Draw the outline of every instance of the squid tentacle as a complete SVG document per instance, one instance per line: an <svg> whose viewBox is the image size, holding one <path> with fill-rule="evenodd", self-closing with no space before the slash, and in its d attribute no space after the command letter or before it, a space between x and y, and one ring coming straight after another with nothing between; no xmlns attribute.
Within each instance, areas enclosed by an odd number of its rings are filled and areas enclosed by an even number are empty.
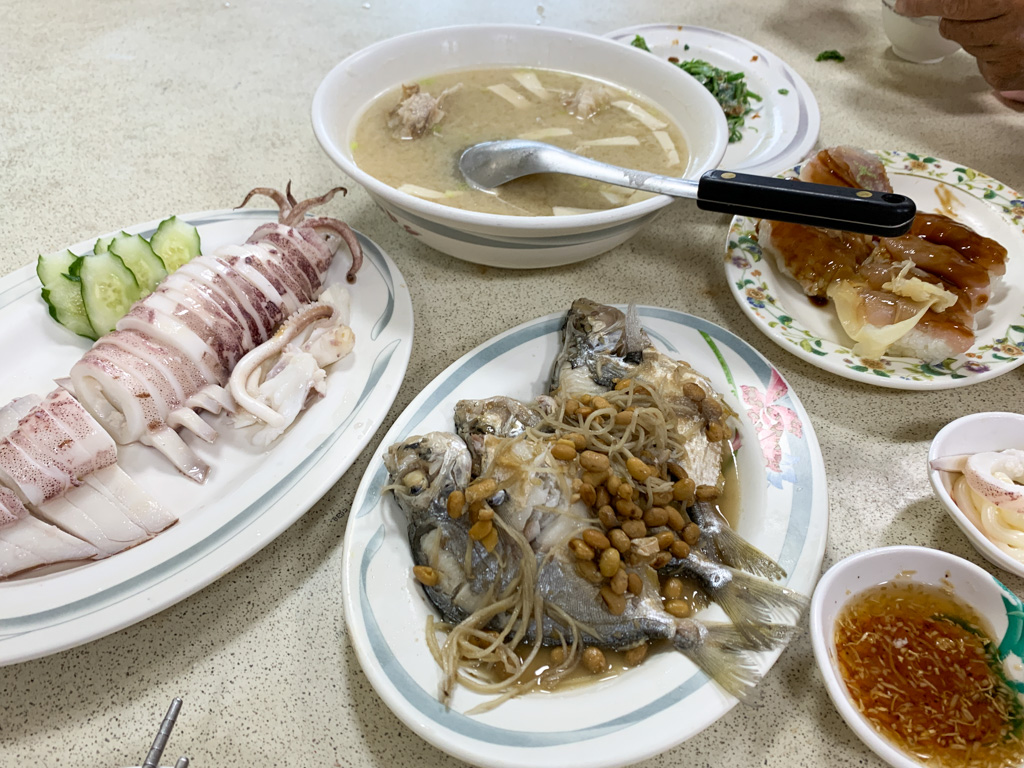
<svg viewBox="0 0 1024 768"><path fill-rule="evenodd" d="M339 220L326 217L310 218L303 226L308 226L318 231L324 229L339 235L349 248L352 258L352 264L346 275L346 280L350 283L355 283L355 276L363 262L363 254L361 246L353 230L345 223Z"/></svg>
<svg viewBox="0 0 1024 768"><path fill-rule="evenodd" d="M294 203L290 213L280 222L290 226L300 226L303 222L306 211L327 203L340 191L343 195L347 195L347 188L339 186L332 189L318 197L310 198L304 201L298 203Z"/></svg>
<svg viewBox="0 0 1024 768"><path fill-rule="evenodd" d="M272 188L262 187L258 187L251 190L246 196L240 205L236 207L236 210L244 207L254 196L259 195L265 196L271 198L279 206L279 221L284 221L290 213L292 207L287 199L278 191Z"/></svg>
<svg viewBox="0 0 1024 768"><path fill-rule="evenodd" d="M305 306L288 318L271 339L246 354L235 367L229 381L229 389L239 407L251 413L272 427L277 428L284 426L285 421L283 416L258 399L258 377L254 376L256 371L264 362L280 352L285 346L310 325L318 320L329 318L334 315L334 308L328 305L315 303Z"/></svg>

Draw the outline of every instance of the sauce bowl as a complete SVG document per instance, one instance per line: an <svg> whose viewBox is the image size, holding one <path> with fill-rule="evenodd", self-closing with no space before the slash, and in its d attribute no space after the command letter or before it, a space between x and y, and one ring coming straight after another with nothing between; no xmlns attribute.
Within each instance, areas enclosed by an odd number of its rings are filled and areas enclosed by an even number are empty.
<svg viewBox="0 0 1024 768"><path fill-rule="evenodd" d="M953 520L970 541L977 551L991 563L1018 576L1024 577L1024 564L997 547L951 497L951 479L949 473L933 469L930 464L933 460L954 455L1006 450L1011 448L1024 449L1024 415L1015 413L993 412L983 412L962 417L951 422L941 429L932 441L928 456L928 474L933 490Z"/></svg>
<svg viewBox="0 0 1024 768"><path fill-rule="evenodd" d="M846 558L832 567L822 576L813 594L810 612L810 630L814 654L829 695L839 713L856 735L879 757L896 768L920 768L921 764L883 737L860 712L848 692L838 667L834 640L836 619L848 602L862 591L889 582L913 583L951 588L956 597L975 611L994 643L998 645L1004 671L1011 682L1024 680L1024 607L1018 598L983 568L944 551L914 546L894 546L865 551Z"/></svg>
<svg viewBox="0 0 1024 768"><path fill-rule="evenodd" d="M385 40L361 50L336 65L320 83L312 103L313 131L326 154L349 176L357 182L397 225L436 249L463 260L496 267L533 268L562 265L593 257L627 241L674 200L664 194L622 207L567 216L517 216L483 213L454 208L401 192L362 171L353 160L350 144L355 125L374 98L392 88L446 72L479 68L515 66L566 71L602 80L639 94L656 104L683 132L689 156L682 177L696 179L719 164L728 143L728 131L722 111L714 97L693 78L662 58L608 39L574 31L520 25L468 25L425 30Z"/></svg>

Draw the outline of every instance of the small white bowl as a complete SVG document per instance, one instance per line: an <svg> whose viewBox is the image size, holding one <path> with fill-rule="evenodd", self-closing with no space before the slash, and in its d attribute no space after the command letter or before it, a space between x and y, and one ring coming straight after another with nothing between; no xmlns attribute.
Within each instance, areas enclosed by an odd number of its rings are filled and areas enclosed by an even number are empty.
<svg viewBox="0 0 1024 768"><path fill-rule="evenodd" d="M605 211L569 216L509 216L462 210L405 194L362 171L353 161L349 142L355 125L372 99L395 86L442 73L484 67L519 66L568 71L609 82L642 95L660 107L683 132L689 156L683 177L694 179L718 165L729 142L724 113L710 93L693 78L659 57L611 40L578 32L541 27L509 25L468 25L420 31L376 43L343 60L328 73L316 91L311 108L315 135L328 156L348 175L358 182L397 224L432 247L461 259L491 266L515 268L546 267L576 262L602 253L629 239L674 199L661 195L637 203Z"/></svg>
<svg viewBox="0 0 1024 768"><path fill-rule="evenodd" d="M910 62L923 64L936 63L959 50L961 46L957 43L941 36L939 29L940 16L912 17L902 16L895 11L895 0L882 0L882 20L883 30L888 38L896 55Z"/></svg>
<svg viewBox="0 0 1024 768"><path fill-rule="evenodd" d="M813 651L831 699L842 717L859 738L879 757L896 768L921 768L921 763L911 758L878 733L862 715L849 695L838 668L834 638L835 620L849 600L863 591L887 582L897 581L951 587L956 597L975 610L998 647L1009 680L1021 680L1024 676L1024 641L1021 636L1024 607L1018 598L985 570L963 559L943 551L923 547L894 546L865 551L846 558L829 569L819 581L812 598L810 614L810 627Z"/></svg>
<svg viewBox="0 0 1024 768"><path fill-rule="evenodd" d="M1000 412L983 412L962 417L951 422L941 429L933 439L928 456L928 476L934 491L952 518L982 556L995 565L1018 576L1024 577L1024 564L1001 550L989 539L959 507L950 495L951 485L949 474L930 468L933 460L955 455L1004 450L1012 448L1024 449L1024 415Z"/></svg>

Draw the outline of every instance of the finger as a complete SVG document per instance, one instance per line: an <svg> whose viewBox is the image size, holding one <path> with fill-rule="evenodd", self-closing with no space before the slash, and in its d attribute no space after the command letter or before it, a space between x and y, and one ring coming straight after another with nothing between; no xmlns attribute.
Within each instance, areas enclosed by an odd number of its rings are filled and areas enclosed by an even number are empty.
<svg viewBox="0 0 1024 768"><path fill-rule="evenodd" d="M938 16L951 19L976 21L997 18L1006 12L1007 0L896 0L895 11L899 14L912 17L927 16Z"/></svg>
<svg viewBox="0 0 1024 768"><path fill-rule="evenodd" d="M989 45L964 45L962 49L978 60L994 60L998 58L1000 50L997 46Z"/></svg>
<svg viewBox="0 0 1024 768"><path fill-rule="evenodd" d="M996 61L979 61L979 70L986 81L995 89L1001 91L1024 90L1024 74L1012 59L1001 59Z"/></svg>
<svg viewBox="0 0 1024 768"><path fill-rule="evenodd" d="M964 47L973 46L1012 44L1016 41L1007 19L1001 17L996 19L981 21L960 21L948 18L942 18L939 25L940 34L945 38L958 42Z"/></svg>

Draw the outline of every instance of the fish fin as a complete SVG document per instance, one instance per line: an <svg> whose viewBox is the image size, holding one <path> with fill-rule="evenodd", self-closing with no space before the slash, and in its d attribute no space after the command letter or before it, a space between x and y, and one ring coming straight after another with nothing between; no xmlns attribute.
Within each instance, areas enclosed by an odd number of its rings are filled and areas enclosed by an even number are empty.
<svg viewBox="0 0 1024 768"><path fill-rule="evenodd" d="M736 628L754 647L765 649L774 646L773 638L775 611L798 616L806 609L809 602L808 598L790 589L742 572L730 569L732 578L715 590L711 597L723 610L732 621Z"/></svg>
<svg viewBox="0 0 1024 768"><path fill-rule="evenodd" d="M799 627L790 624L774 623L766 624L761 635L761 640L751 638L742 632L734 624L705 622L705 627L712 633L714 641L723 647L739 651L761 651L772 650L787 643L798 631Z"/></svg>
<svg viewBox="0 0 1024 768"><path fill-rule="evenodd" d="M701 529L701 535L696 546L699 552L711 560L773 580L778 580L787 576L786 572L778 563L738 534L721 515L705 502L697 502L687 511Z"/></svg>
<svg viewBox="0 0 1024 768"><path fill-rule="evenodd" d="M638 363L640 354L650 343L639 318L639 314L635 304L630 303L627 308L622 339L624 347L623 358L629 362Z"/></svg>
<svg viewBox="0 0 1024 768"><path fill-rule="evenodd" d="M704 624L683 620L673 640L673 645L727 693L742 701L746 701L764 674L754 654L759 649L751 647L750 642L730 624ZM782 632L783 625L772 625L775 633L771 647L776 647L789 638L791 632Z"/></svg>
<svg viewBox="0 0 1024 768"><path fill-rule="evenodd" d="M777 562L744 539L731 528L724 524L718 530L708 535L710 540L714 553L708 553L703 545L701 549L706 555L719 560L730 567L743 570L771 580L780 580L788 574Z"/></svg>

